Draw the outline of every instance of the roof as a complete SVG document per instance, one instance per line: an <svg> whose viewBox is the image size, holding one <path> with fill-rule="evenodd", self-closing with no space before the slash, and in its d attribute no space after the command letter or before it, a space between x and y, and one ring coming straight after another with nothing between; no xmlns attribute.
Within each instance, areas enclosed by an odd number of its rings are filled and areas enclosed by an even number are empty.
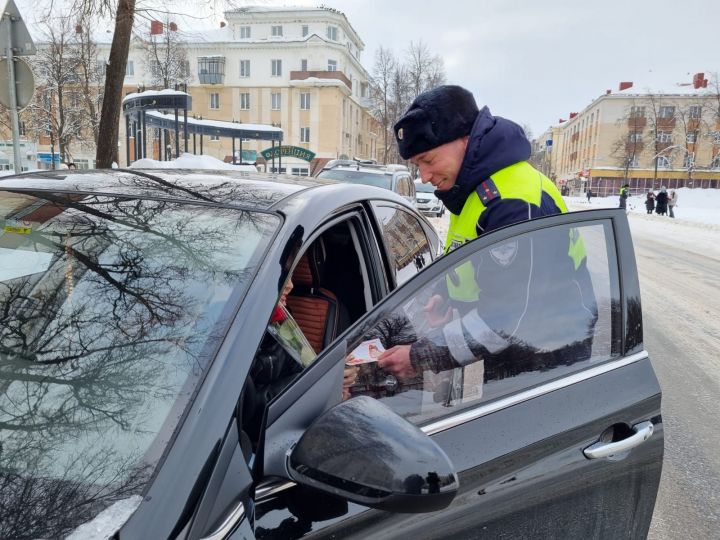
<svg viewBox="0 0 720 540"><path fill-rule="evenodd" d="M295 194L313 187L336 182L314 178L223 170L215 171L170 169L166 170L156 169L142 170L104 169L71 171L63 170L34 172L0 178L0 190L7 189L31 191L75 192L105 194L135 198L151 198L181 200L190 203L227 205L256 210L268 210L277 203Z"/></svg>

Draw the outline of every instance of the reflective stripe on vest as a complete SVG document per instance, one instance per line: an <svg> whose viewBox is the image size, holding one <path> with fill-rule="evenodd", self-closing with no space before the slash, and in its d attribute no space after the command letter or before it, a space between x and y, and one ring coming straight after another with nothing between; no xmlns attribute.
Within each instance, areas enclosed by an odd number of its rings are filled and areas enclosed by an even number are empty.
<svg viewBox="0 0 720 540"><path fill-rule="evenodd" d="M558 189L553 182L526 162L520 162L505 168L491 175L491 179L501 198L510 199L521 199L540 208L543 193L549 194L562 213L567 212L567 208ZM450 212L450 224L443 252L448 253L460 245L477 237L477 222L486 208L475 190L468 198L459 216ZM446 278L449 295L452 299L463 302L473 302L479 300L481 289L476 281L474 269L470 261L466 261L450 272ZM576 255L581 257L575 264L576 269L584 257L585 252L582 240L577 233L575 242L571 239L568 255L576 262Z"/></svg>

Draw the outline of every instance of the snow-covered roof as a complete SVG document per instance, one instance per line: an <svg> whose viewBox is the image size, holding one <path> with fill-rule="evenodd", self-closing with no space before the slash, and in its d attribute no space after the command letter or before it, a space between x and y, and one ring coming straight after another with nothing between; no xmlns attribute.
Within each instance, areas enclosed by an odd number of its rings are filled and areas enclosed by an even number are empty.
<svg viewBox="0 0 720 540"><path fill-rule="evenodd" d="M632 87L620 91L618 82L612 89L611 95L619 95L623 96L655 94L688 95L700 95L708 93L708 88L702 88L696 89L693 85L693 78L696 73L704 73L704 79L710 79L711 72L699 70L696 72L688 72L683 74L669 75L664 71L655 71L651 69L632 78L625 79L629 82L632 82Z"/></svg>
<svg viewBox="0 0 720 540"><path fill-rule="evenodd" d="M283 135L283 128L261 124L248 124L218 120L204 119L199 119L187 117L188 133L195 133L228 137L282 141ZM165 114L155 110L145 112L146 123L150 126L165 129L175 129L175 114ZM181 114L177 120L179 129L183 129L183 117Z"/></svg>
<svg viewBox="0 0 720 540"><path fill-rule="evenodd" d="M251 172L258 172L256 167L252 165L233 164L224 162L214 157L206 155L197 155L190 153L183 153L182 155L170 161L161 161L145 158L136 161L131 164L129 168L139 168L146 169L151 168L168 169L173 168L186 169L231 170Z"/></svg>
<svg viewBox="0 0 720 540"><path fill-rule="evenodd" d="M188 126L194 125L201 126L199 125L216 127L228 129L241 129L249 131L261 131L279 133L283 133L282 128L263 124L256 124L232 122L218 120L202 119L197 119L188 117ZM175 117L174 114L165 114L155 111L148 111L145 115L174 121Z"/></svg>
<svg viewBox="0 0 720 540"><path fill-rule="evenodd" d="M141 92L136 92L128 94L123 98L123 103L130 99L134 99L140 97L152 97L161 96L182 95L189 96L189 94L185 92L171 89L164 89L162 90L148 90Z"/></svg>

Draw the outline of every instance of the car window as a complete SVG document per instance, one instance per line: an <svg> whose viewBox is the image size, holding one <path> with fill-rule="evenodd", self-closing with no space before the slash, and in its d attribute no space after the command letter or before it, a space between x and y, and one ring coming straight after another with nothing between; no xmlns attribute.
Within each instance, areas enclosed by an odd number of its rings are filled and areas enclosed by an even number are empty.
<svg viewBox="0 0 720 540"><path fill-rule="evenodd" d="M435 188L432 184L428 183L427 184L419 183L415 183L415 188L417 193L423 193L434 194Z"/></svg>
<svg viewBox="0 0 720 540"><path fill-rule="evenodd" d="M398 176L396 179L396 192L400 195L406 197L410 195L409 189L404 177Z"/></svg>
<svg viewBox="0 0 720 540"><path fill-rule="evenodd" d="M419 220L410 213L396 206L383 203L373 203L374 210L381 228L382 237L390 255L390 262L393 266L397 284L399 285L405 282L432 261L430 244Z"/></svg>
<svg viewBox="0 0 720 540"><path fill-rule="evenodd" d="M348 338L348 350L352 351L362 342L377 338L385 349L395 346L408 346L412 363L409 373L400 376L378 368L375 362L359 366L358 382L352 389L352 395L369 395L380 399L409 420L421 424L452 414L457 410L529 388L609 359L619 351L619 294L615 252L610 222L593 222L593 225L552 227L517 236L475 252L466 245L461 253L472 252L409 295L399 295L398 305L388 307L377 324ZM430 313L427 308L433 296L438 304Z"/></svg>
<svg viewBox="0 0 720 540"><path fill-rule="evenodd" d="M3 465L0 479L9 485L8 499L36 490L65 497L94 498L99 507L110 503L118 489L127 496L142 493L205 368L214 353L281 220L275 215L156 200L142 200L90 195L0 193L0 301L6 310L0 323L0 424L0 445Z"/></svg>

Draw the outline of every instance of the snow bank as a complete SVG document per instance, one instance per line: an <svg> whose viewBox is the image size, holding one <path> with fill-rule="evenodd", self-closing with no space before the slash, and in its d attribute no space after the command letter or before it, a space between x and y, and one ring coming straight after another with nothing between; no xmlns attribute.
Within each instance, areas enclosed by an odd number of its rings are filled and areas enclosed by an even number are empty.
<svg viewBox="0 0 720 540"><path fill-rule="evenodd" d="M206 155L196 155L188 153L184 153L179 157L170 161L160 161L144 158L131 163L130 168L147 168L168 169L172 168L195 169L224 170L230 170L252 172L257 172L257 168L253 165L234 165L230 163L226 163L216 158Z"/></svg>

